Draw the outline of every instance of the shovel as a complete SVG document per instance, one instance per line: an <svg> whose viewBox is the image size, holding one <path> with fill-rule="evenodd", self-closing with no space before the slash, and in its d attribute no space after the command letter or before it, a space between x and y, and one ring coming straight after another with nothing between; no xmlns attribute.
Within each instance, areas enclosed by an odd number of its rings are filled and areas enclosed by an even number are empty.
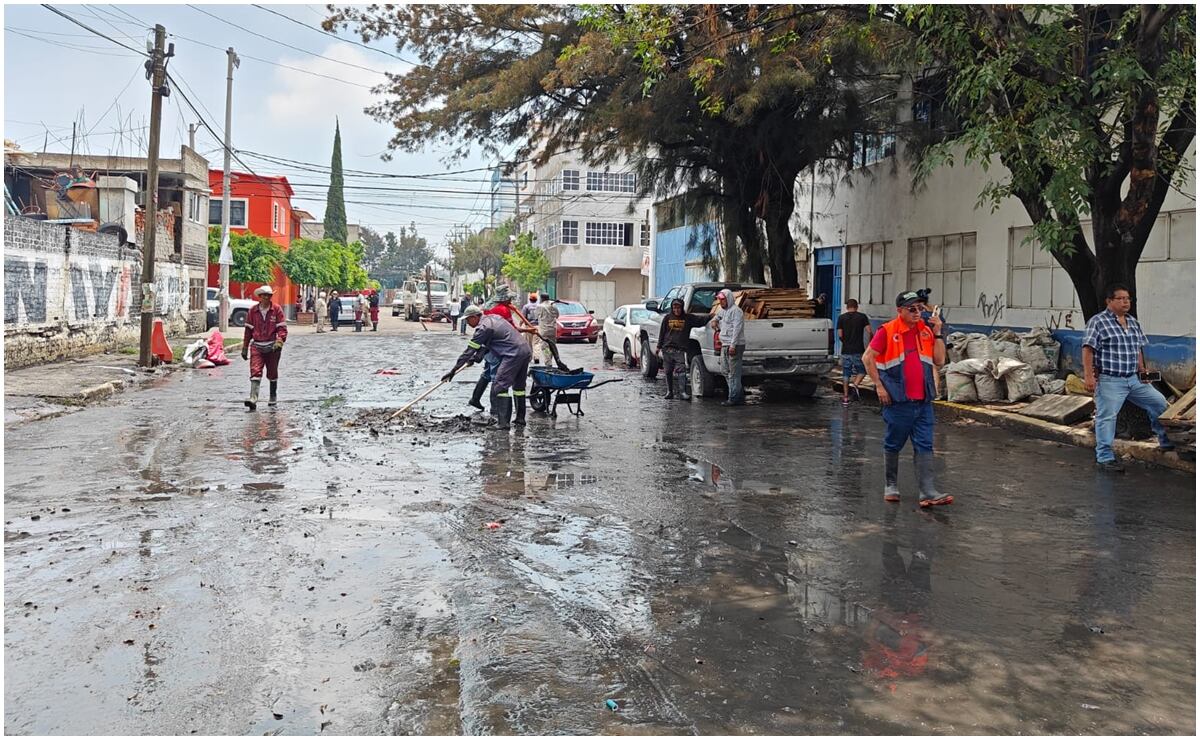
<svg viewBox="0 0 1200 740"><path fill-rule="evenodd" d="M440 381L429 388L412 401L404 406L387 418L388 423L398 416L406 412L412 407L430 395L448 381Z"/></svg>

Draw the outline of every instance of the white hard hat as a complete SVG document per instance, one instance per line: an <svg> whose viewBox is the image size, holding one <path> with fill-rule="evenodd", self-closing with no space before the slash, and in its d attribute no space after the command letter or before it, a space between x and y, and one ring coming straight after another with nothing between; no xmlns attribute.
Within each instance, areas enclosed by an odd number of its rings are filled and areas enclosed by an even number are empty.
<svg viewBox="0 0 1200 740"><path fill-rule="evenodd" d="M265 294L268 295L273 295L273 288L269 285L262 285L253 292L256 296Z"/></svg>

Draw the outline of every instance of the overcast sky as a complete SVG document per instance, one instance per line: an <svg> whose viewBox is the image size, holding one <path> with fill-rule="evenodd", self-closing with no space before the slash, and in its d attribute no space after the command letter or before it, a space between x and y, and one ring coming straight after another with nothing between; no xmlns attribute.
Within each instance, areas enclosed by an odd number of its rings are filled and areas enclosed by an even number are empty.
<svg viewBox="0 0 1200 740"><path fill-rule="evenodd" d="M491 165L478 153L469 159L447 164L442 151L397 152L392 162L381 161L392 127L374 120L362 111L375 98L368 88L385 79L377 70L401 72L410 66L396 58L322 34L318 27L325 14L321 5L269 5L270 9L310 27L306 27L251 5L65 5L54 6L86 25L136 49L145 49L154 23L163 24L176 51L167 68L213 129L223 134L225 97L226 47L233 46L242 61L234 75L233 148L327 167L331 156L335 116L340 119L344 168L399 174L431 174ZM4 5L4 135L28 151L40 151L49 131L48 151L70 151L72 122L79 122L78 152L144 156L151 93L143 71L144 58L105 40L38 5ZM414 180L347 177L346 205L349 220L387 232L415 220L419 232L434 245L441 246L455 224L487 225L489 215L488 172L473 172ZM245 155L245 162L258 174L287 175L298 193L293 202L322 219L328 175ZM188 124L198 122L180 94L172 94L164 103L161 152L163 157L177 157L180 144L187 141ZM222 166L220 142L201 126L196 147L217 170ZM354 190L354 185L416 189L421 193ZM375 42L371 46L411 60L392 43Z"/></svg>

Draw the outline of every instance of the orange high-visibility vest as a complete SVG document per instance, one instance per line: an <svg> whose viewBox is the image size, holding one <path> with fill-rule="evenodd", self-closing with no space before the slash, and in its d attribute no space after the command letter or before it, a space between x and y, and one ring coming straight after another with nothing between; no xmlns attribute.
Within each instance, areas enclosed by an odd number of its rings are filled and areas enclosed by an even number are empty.
<svg viewBox="0 0 1200 740"><path fill-rule="evenodd" d="M903 334L911 329L899 317L882 325L880 329L884 338L884 350L875 359L881 382L894 401L909 401L905 389L903 366L906 355ZM933 401L936 395L933 377L934 367L934 336L932 331L923 321L917 324L917 346L923 369L925 396L924 401Z"/></svg>

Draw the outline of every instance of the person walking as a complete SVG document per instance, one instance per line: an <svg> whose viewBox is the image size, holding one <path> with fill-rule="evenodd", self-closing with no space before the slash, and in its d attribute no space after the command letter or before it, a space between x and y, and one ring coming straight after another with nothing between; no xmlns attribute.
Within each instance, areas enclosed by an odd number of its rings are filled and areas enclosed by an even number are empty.
<svg viewBox="0 0 1200 740"><path fill-rule="evenodd" d="M559 316L559 312L556 306L557 301L552 301L547 293L540 293L537 314L537 327L538 337L541 344L544 364L548 366L552 359L557 368L565 372L569 370L568 366L560 359L557 343L557 324Z"/></svg>
<svg viewBox="0 0 1200 740"><path fill-rule="evenodd" d="M329 303L329 314L332 327L332 331L338 331L339 317L342 307L338 292L335 290L331 292Z"/></svg>
<svg viewBox="0 0 1200 740"><path fill-rule="evenodd" d="M368 297L371 329L373 331L378 331L379 321L379 295L378 290L373 289L369 291Z"/></svg>
<svg viewBox="0 0 1200 740"><path fill-rule="evenodd" d="M467 326L465 319L465 312L468 306L472 305L472 300L470 295L464 295L459 302L459 328L461 334L465 335Z"/></svg>
<svg viewBox="0 0 1200 740"><path fill-rule="evenodd" d="M253 291L260 303L247 312L241 355L244 360L249 359L251 387L249 397L243 402L250 411L256 410L264 367L269 383L269 405L274 406L277 402L278 368L283 346L288 334L285 317L281 307L273 303L273 288L269 285L264 285Z"/></svg>
<svg viewBox="0 0 1200 740"><path fill-rule="evenodd" d="M457 300L449 300L449 308L451 328L453 332L460 322L462 307L461 303Z"/></svg>
<svg viewBox="0 0 1200 740"><path fill-rule="evenodd" d="M744 320L744 313L735 303L733 291L729 289L724 289L719 292L717 299L721 307L711 325L718 330L721 343L722 368L728 385L728 398L720 404L723 406L740 406L744 404L744 390L742 386L742 366L745 347Z"/></svg>
<svg viewBox="0 0 1200 740"><path fill-rule="evenodd" d="M317 333L324 333L325 329L325 322L329 309L328 303L325 292L321 291L314 304L316 329Z"/></svg>
<svg viewBox="0 0 1200 740"><path fill-rule="evenodd" d="M538 335L536 331L538 323L537 315L538 305L538 293L531 291L528 295L528 302L521 308L521 313L527 325L535 329L535 331L526 333L526 339L532 351L535 339Z"/></svg>
<svg viewBox="0 0 1200 740"><path fill-rule="evenodd" d="M365 327L368 331L372 329L370 313L370 307L369 300L365 293L360 292L356 300L356 331L361 331Z"/></svg>
<svg viewBox="0 0 1200 740"><path fill-rule="evenodd" d="M1126 471L1115 456L1112 446L1115 435L1116 418L1126 399L1146 411L1160 450L1169 451L1175 448L1158 418L1169 406L1164 396L1149 383L1143 349L1149 342L1137 319L1130 315L1132 297L1128 288L1121 284L1115 284L1106 289L1106 310L1093 316L1086 324L1082 353L1085 387L1094 394L1095 410L1094 423L1096 466L1105 472L1122 473Z"/></svg>
<svg viewBox="0 0 1200 740"><path fill-rule="evenodd" d="M906 443L911 439L919 489L919 504L922 508L953 503L953 496L940 494L936 489L933 474L934 376L947 359L941 318L934 312L926 322L921 319L921 311L926 310L924 296L912 290L897 295L897 317L881 326L875 333L863 357L864 367L875 385L886 427L884 439L885 463L884 501L899 502L898 476L899 454Z"/></svg>
<svg viewBox="0 0 1200 740"><path fill-rule="evenodd" d="M709 320L706 316L686 313L683 299L675 298L671 303L670 312L662 319L656 352L663 361L668 391L665 398L669 400L675 398L677 390L683 400L691 400L690 385L688 381L687 352L691 329L701 327Z"/></svg>
<svg viewBox="0 0 1200 740"><path fill-rule="evenodd" d="M465 320L474 332L466 350L461 354L453 369L441 377L442 382L448 382L463 367L473 365L489 354L497 358L492 394L498 429L507 430L512 422L523 427L526 422L526 383L531 356L529 346L515 327L498 315L486 315L477 307L468 307L465 313ZM514 398L516 402L516 418L513 420Z"/></svg>
<svg viewBox="0 0 1200 740"><path fill-rule="evenodd" d="M855 399L859 398L859 385L866 372L862 358L865 348L865 342L871 338L872 332L869 318L858 311L859 305L856 299L852 298L846 301L846 311L838 317L837 334L841 342L841 352L843 376L843 388L842 401L843 405L850 405L850 390L853 385Z"/></svg>

